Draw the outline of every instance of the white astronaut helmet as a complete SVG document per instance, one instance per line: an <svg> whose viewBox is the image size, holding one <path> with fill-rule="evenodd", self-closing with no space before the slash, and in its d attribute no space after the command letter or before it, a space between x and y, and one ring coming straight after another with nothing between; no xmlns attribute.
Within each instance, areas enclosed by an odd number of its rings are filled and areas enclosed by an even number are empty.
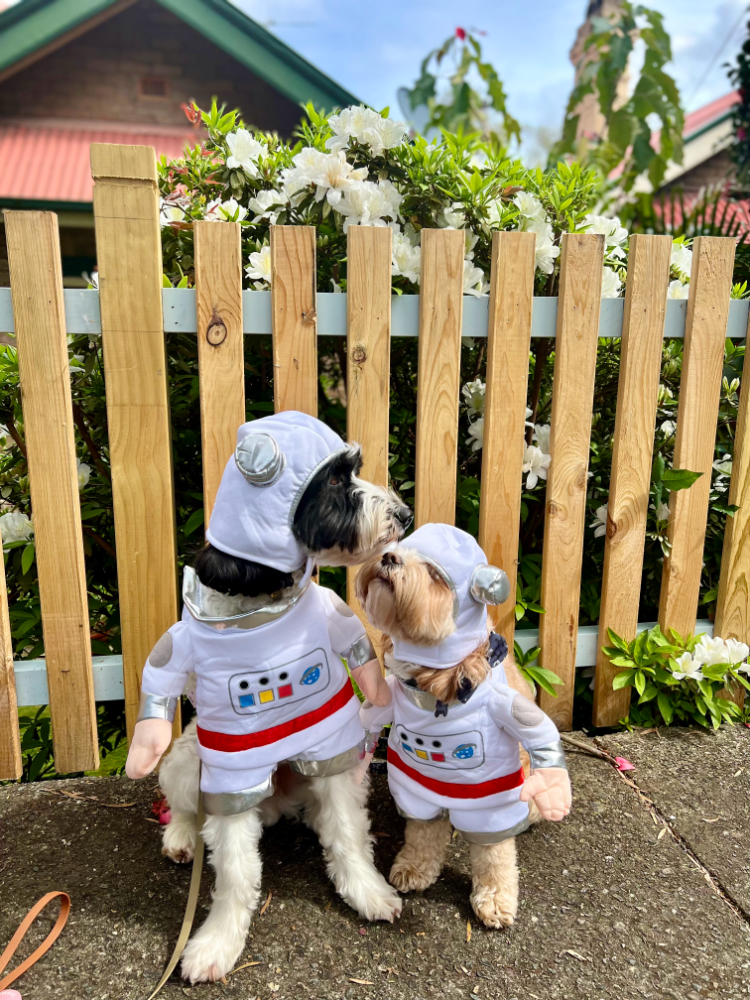
<svg viewBox="0 0 750 1000"><path fill-rule="evenodd" d="M224 471L206 535L210 544L227 554L290 573L305 565L306 554L293 535L292 528L295 511L305 489L323 463L346 446L341 437L319 420L302 412L286 411L240 425L237 434L237 446Z"/></svg>
<svg viewBox="0 0 750 1000"><path fill-rule="evenodd" d="M486 555L474 538L463 530L446 524L433 523L422 526L399 545L413 548L439 572L453 592L455 631L435 647L421 646L395 639L393 654L397 659L433 668L447 668L455 666L485 641L488 635L486 605L500 605L510 596L510 585L505 571L487 563Z"/></svg>

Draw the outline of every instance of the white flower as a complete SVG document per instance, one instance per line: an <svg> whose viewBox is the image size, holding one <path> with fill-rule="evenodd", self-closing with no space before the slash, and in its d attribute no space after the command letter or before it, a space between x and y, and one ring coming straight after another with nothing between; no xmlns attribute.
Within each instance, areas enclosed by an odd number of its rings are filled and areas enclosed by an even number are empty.
<svg viewBox="0 0 750 1000"><path fill-rule="evenodd" d="M520 216L526 219L543 223L547 221L545 210L540 200L534 195L528 192L522 191L516 194L513 200L519 211Z"/></svg>
<svg viewBox="0 0 750 1000"><path fill-rule="evenodd" d="M630 194L641 194L639 193L650 194L653 192L653 185L646 172L643 172L637 176L630 190Z"/></svg>
<svg viewBox="0 0 750 1000"><path fill-rule="evenodd" d="M344 193L355 187L367 178L367 167L355 169L347 162L344 152L334 153L324 153L311 147L305 147L293 159L294 166L283 171L284 189L289 197L296 195L313 184L316 188L315 200L319 202L326 198L331 207L337 207Z"/></svg>
<svg viewBox="0 0 750 1000"><path fill-rule="evenodd" d="M601 298L618 298L622 287L622 282L617 272L607 266L603 266L603 270Z"/></svg>
<svg viewBox="0 0 750 1000"><path fill-rule="evenodd" d="M474 265L472 259L464 259L464 274L463 293L479 297L487 294L489 290L489 284L485 279L485 275L481 268Z"/></svg>
<svg viewBox="0 0 750 1000"><path fill-rule="evenodd" d="M529 419L532 417L533 412L531 408L527 407L525 417L525 426L533 428L534 426L533 422Z"/></svg>
<svg viewBox="0 0 750 1000"><path fill-rule="evenodd" d="M730 638L725 641L727 656L727 662L735 666L747 660L750 653L750 648L746 643Z"/></svg>
<svg viewBox="0 0 750 1000"><path fill-rule="evenodd" d="M700 665L708 665L719 664L728 662L728 654L725 642L720 636L709 637L706 633L700 636L698 643L695 647L693 653L693 660Z"/></svg>
<svg viewBox="0 0 750 1000"><path fill-rule="evenodd" d="M77 464L77 474L79 489L83 488L89 483L91 472L91 467L85 463L79 461Z"/></svg>
<svg viewBox="0 0 750 1000"><path fill-rule="evenodd" d="M0 451L6 451L13 447L15 443L6 425L0 424Z"/></svg>
<svg viewBox="0 0 750 1000"><path fill-rule="evenodd" d="M248 203L248 207L254 214L255 221L267 218L271 225L275 225L280 211L288 204L288 198L286 194L277 190L260 190Z"/></svg>
<svg viewBox="0 0 750 1000"><path fill-rule="evenodd" d="M184 210L178 203L166 202L163 198L161 201L160 220L162 228L168 226L172 223L177 222L182 222L186 219Z"/></svg>
<svg viewBox="0 0 750 1000"><path fill-rule="evenodd" d="M656 517L658 521L667 521L669 517L669 506L666 502L661 501L656 509Z"/></svg>
<svg viewBox="0 0 750 1000"><path fill-rule="evenodd" d="M528 473L526 484L527 489L533 489L540 478L546 480L547 478L547 471L551 462L551 455L542 453L541 449L533 445L529 445L525 449L523 457L523 464L522 469L523 473Z"/></svg>
<svg viewBox="0 0 750 1000"><path fill-rule="evenodd" d="M0 534L4 547L14 542L29 539L34 530L32 521L25 513L18 511L13 511L0 516Z"/></svg>
<svg viewBox="0 0 750 1000"><path fill-rule="evenodd" d="M473 452L479 451L483 445L483 431L484 417L482 416L470 424L468 431L469 436L466 442Z"/></svg>
<svg viewBox="0 0 750 1000"><path fill-rule="evenodd" d="M445 206L441 211L441 218L438 223L441 228L452 229L461 229L465 227L466 218L461 205L454 202L449 206Z"/></svg>
<svg viewBox="0 0 750 1000"><path fill-rule="evenodd" d="M595 529L594 533L594 537L600 537L605 535L607 528L608 507L606 504L597 508L594 516L594 520L590 525L590 527Z"/></svg>
<svg viewBox="0 0 750 1000"><path fill-rule="evenodd" d="M713 468L722 476L732 476L732 457L728 454L724 454L722 459L713 462Z"/></svg>
<svg viewBox="0 0 750 1000"><path fill-rule="evenodd" d="M676 430L676 422L671 420L666 420L661 423L660 427L660 431L668 437L673 436Z"/></svg>
<svg viewBox="0 0 750 1000"><path fill-rule="evenodd" d="M486 384L478 378L473 381L466 383L462 388L461 393L465 403L467 414L470 420L477 416L483 416L484 412L485 402Z"/></svg>
<svg viewBox="0 0 750 1000"><path fill-rule="evenodd" d="M403 276L414 283L419 285L421 262L421 247L412 244L411 240L403 233L394 230L392 240L392 276Z"/></svg>
<svg viewBox="0 0 750 1000"><path fill-rule="evenodd" d="M679 280L675 279L669 283L667 298L670 299L687 299L689 296L689 284L680 282Z"/></svg>
<svg viewBox="0 0 750 1000"><path fill-rule="evenodd" d="M588 233L601 234L605 239L605 255L613 256L621 259L625 257L623 246L628 237L628 230L622 227L618 217L610 218L590 213L585 218L583 223Z"/></svg>
<svg viewBox="0 0 750 1000"><path fill-rule="evenodd" d="M219 214L229 221L239 222L244 220L248 213L248 209L238 203L235 198L230 198L229 200L221 203L218 207Z"/></svg>
<svg viewBox="0 0 750 1000"><path fill-rule="evenodd" d="M404 123L390 118L386 118L374 113L369 124L364 130L362 138L369 147L372 155L377 156L382 155L383 151L400 146L408 130Z"/></svg>
<svg viewBox="0 0 750 1000"><path fill-rule="evenodd" d="M672 245L671 257L670 261L671 267L677 270L685 280L689 280L691 273L693 255L692 250L688 248L681 242L675 240Z"/></svg>
<svg viewBox="0 0 750 1000"><path fill-rule="evenodd" d="M394 186L383 187L385 182L360 181L349 186L343 196L339 195L339 199L335 205L335 210L346 217L344 224L344 232L352 225L386 226L385 217L396 219L398 210L394 206Z"/></svg>
<svg viewBox="0 0 750 1000"><path fill-rule="evenodd" d="M534 425L534 431L533 436L539 449L546 454L550 453L550 436L551 428L550 424Z"/></svg>
<svg viewBox="0 0 750 1000"><path fill-rule="evenodd" d="M673 670L673 675L677 680L690 679L698 681L704 678L700 667L701 665L695 661L689 652L684 652L677 660L678 670Z"/></svg>
<svg viewBox="0 0 750 1000"><path fill-rule="evenodd" d="M254 279L254 286L256 290L262 290L271 286L271 253L270 246L265 246L258 252L254 252L249 255L249 264L245 269L246 273L249 278Z"/></svg>
<svg viewBox="0 0 750 1000"><path fill-rule="evenodd" d="M260 157L268 154L267 146L262 142L258 140L247 130L240 128L236 132L227 134L226 138L230 153L226 161L227 169L242 169L249 177L254 178L258 176L257 162Z"/></svg>

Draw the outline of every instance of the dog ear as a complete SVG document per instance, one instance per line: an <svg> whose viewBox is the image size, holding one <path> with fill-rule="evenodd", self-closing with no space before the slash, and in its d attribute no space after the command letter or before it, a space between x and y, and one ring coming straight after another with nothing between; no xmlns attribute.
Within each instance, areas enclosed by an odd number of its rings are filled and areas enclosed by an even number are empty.
<svg viewBox="0 0 750 1000"><path fill-rule="evenodd" d="M377 574L377 568L380 562L380 557L374 557L363 564L358 571L355 581L355 594L363 609L365 608L369 585Z"/></svg>
<svg viewBox="0 0 750 1000"><path fill-rule="evenodd" d="M490 669L486 656L489 644L485 643L455 666L447 669L422 668L414 677L419 688L433 694L438 700L447 703L457 700L463 703L469 700L474 691L488 676Z"/></svg>

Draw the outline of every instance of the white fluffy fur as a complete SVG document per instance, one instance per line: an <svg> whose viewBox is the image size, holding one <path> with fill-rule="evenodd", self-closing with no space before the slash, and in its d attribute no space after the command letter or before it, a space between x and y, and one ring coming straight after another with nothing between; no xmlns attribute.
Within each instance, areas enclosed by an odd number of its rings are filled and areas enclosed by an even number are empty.
<svg viewBox="0 0 750 1000"><path fill-rule="evenodd" d="M263 826L272 825L282 816L301 817L317 833L324 851L328 873L341 897L366 920L394 920L400 915L402 903L397 893L375 869L366 803L368 787L366 779L360 783L357 769L335 777L307 779L295 775L257 808L233 817L208 817L202 831L217 875L210 914L186 947L182 962L182 975L192 982L217 980L230 971L241 954L252 916L258 904L262 865L258 846ZM160 784L170 804L173 820L164 828L163 853L178 863L192 860L195 844L197 809L198 768L195 722L191 722L176 742L160 770Z"/></svg>

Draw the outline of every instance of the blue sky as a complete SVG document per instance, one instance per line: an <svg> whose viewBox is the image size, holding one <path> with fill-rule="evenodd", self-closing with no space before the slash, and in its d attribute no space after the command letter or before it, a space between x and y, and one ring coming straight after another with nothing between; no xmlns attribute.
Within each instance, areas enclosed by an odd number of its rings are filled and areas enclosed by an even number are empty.
<svg viewBox="0 0 750 1000"><path fill-rule="evenodd" d="M574 73L567 55L585 11L587 0L476 0L467 6L446 0L378 0L360 5L348 0L233 0L235 5L259 21L368 104L397 109L396 89L415 80L422 57L442 42L459 25L486 31L484 49L505 83L511 111L525 127L525 148L532 156L537 145L537 129L558 130ZM745 32L747 0L653 0L649 5L661 11L672 38L675 59L671 69L677 80L686 110L693 110L729 90L724 63L735 58Z"/></svg>

